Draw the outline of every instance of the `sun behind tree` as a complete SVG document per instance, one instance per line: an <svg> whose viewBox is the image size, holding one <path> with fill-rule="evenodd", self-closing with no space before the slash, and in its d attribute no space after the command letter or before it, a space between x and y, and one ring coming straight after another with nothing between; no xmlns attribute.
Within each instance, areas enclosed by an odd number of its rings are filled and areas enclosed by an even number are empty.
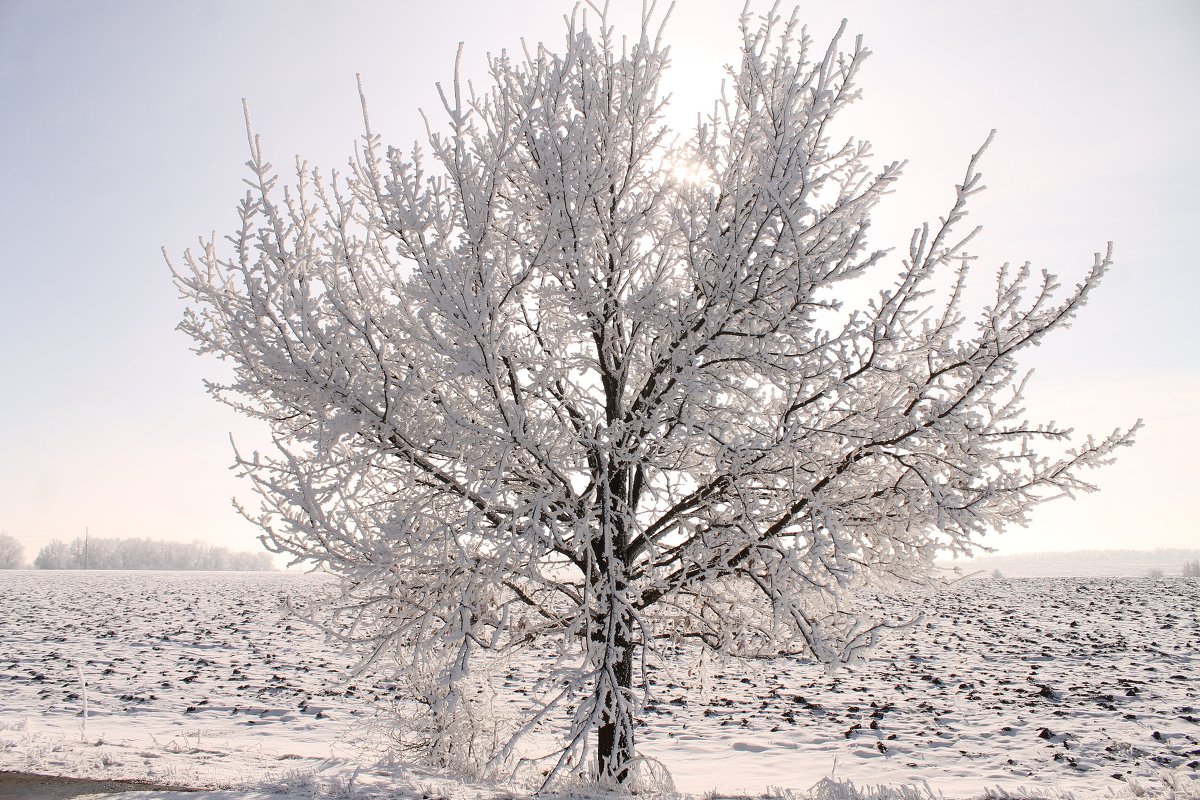
<svg viewBox="0 0 1200 800"><path fill-rule="evenodd" d="M969 232L957 233L970 196L982 188L976 152L941 224L918 228L899 262L867 246L870 212L900 175L900 164L871 167L865 141L832 142L830 124L857 93L854 77L868 52L861 46L815 50L796 22L773 13L741 18L742 53L719 109L680 146L661 120L667 51L650 17L628 45L602 19L592 30L572 16L563 51L491 58L491 89L477 97L457 83L446 101L447 127L429 135L428 155L385 148L370 126L345 178L299 167L295 185L283 191L257 137L251 134L251 184L230 249L212 242L171 268L190 306L180 326L200 347L232 364L234 378L211 385L213 396L270 425L279 452L238 457L238 465L262 496L257 520L271 548L342 575L342 596L325 608L327 630L419 676L436 725L431 746L444 761L509 759L520 734L569 720L547 770L547 782L588 769L604 783L626 783L635 760L634 731L651 664L683 642L738 657L796 655L839 664L872 645L891 619L872 617L852 602L854 589L884 580L924 581L938 552L965 552L989 530L1024 521L1029 508L1050 497L1093 489L1079 475L1132 441L1130 430L1068 449L1068 430L1025 421L1017 356L1074 316L1111 263L1102 253L1077 288L1063 292L1051 274L1001 270L986 308L964 309ZM494 739L477 735L490 662L535 645L555 649L531 707ZM844 308L842 286L866 279L881 287L862 308Z"/></svg>

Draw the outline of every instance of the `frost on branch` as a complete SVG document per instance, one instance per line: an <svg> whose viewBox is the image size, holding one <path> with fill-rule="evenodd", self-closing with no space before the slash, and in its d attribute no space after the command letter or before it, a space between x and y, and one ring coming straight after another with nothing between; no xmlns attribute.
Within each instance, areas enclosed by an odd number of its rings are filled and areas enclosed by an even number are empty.
<svg viewBox="0 0 1200 800"><path fill-rule="evenodd" d="M246 513L263 527L269 548L341 575L341 596L323 611L327 633L362 648L365 664L387 658L428 689L424 700L448 734L477 718L493 664L534 645L544 667L533 709L491 737L432 738L448 760L504 763L516 753L513 737L535 729L563 734L547 766L550 781L592 764L602 780L624 782L635 753L633 734L649 668L684 642L736 657L805 656L836 665L870 646L892 619L871 617L853 602L856 589L885 580L923 581L937 552L967 552L989 530L1025 521L1029 508L1050 497L1093 490L1083 474L1131 442L1132 430L1071 446L1065 427L1030 422L1022 405L1019 354L1071 320L1110 265L1105 252L1073 289L1027 267L996 273L994 297L981 309L965 303L971 231L961 229L971 195L983 189L976 152L943 220L917 229L900 260L867 246L870 212L901 174L901 163L873 167L865 141L833 139L831 121L858 94L854 81L867 52L860 43L816 49L796 20L772 12L763 18L742 15L742 55L714 112L685 137L666 130L659 84L669 56L650 12L633 40L572 16L560 54L541 46L490 58L490 87L481 94L459 80L443 93L446 121L410 152L385 147L369 126L347 172L326 175L297 162L294 183L283 185L253 133L241 227L224 243L208 242L171 268L190 305L180 328L232 367L230 379L209 384L214 397L270 424L276 452L237 456L263 505ZM866 280L884 287L859 308L839 301Z"/></svg>

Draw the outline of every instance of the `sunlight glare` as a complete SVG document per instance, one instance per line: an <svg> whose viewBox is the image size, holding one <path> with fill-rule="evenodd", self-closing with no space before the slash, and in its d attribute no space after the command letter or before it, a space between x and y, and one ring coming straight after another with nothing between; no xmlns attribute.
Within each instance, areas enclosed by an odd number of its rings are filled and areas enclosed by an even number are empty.
<svg viewBox="0 0 1200 800"><path fill-rule="evenodd" d="M668 161L666 165L668 175L674 183L689 185L710 185L715 182L715 176L712 170L706 165L698 161L684 158L676 158Z"/></svg>

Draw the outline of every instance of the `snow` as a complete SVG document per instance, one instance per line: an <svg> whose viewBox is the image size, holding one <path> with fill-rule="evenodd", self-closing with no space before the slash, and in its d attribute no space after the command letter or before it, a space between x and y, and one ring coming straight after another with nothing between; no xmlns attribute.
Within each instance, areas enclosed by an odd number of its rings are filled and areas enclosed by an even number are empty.
<svg viewBox="0 0 1200 800"><path fill-rule="evenodd" d="M641 753L665 764L679 792L763 793L775 787L801 793L829 774L863 784L927 782L948 797L971 796L995 787L1097 793L1198 779L1200 748L1200 579L998 579L963 581L939 593L914 593L901 599L926 611L924 623L893 634L865 661L832 674L799 661L712 664L705 689L686 677L692 663L660 665L639 733ZM340 673L355 661L286 616L280 601L288 594L304 598L331 586L322 576L288 574L9 572L0 579L0 769L89 777L145 779L161 783L301 796L354 789L367 798L385 790L456 797L491 796L495 792L388 756L390 711L398 689L385 675L348 681ZM79 665L87 681L85 719ZM217 790L199 797L234 796Z"/></svg>

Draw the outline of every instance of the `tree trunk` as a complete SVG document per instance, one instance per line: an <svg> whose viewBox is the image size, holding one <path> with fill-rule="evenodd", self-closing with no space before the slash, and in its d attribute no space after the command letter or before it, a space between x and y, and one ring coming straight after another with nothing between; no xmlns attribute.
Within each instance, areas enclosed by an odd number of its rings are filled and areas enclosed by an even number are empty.
<svg viewBox="0 0 1200 800"><path fill-rule="evenodd" d="M598 774L601 782L622 785L630 778L630 763L634 756L634 717L630 705L633 675L633 616L626 604L627 577L628 527L626 522L629 474L626 468L614 467L609 472L600 520L602 533L595 544L602 592L609 595L597 627L603 638L603 669L599 682L609 684L606 691L598 685L602 695L601 724L597 732L597 758Z"/></svg>
<svg viewBox="0 0 1200 800"><path fill-rule="evenodd" d="M621 651L613 666L616 694L610 694L603 712L602 723L598 730L597 743L598 773L602 782L623 784L630 778L630 763L635 753L634 740L634 721L628 705L622 702L622 698L627 699L631 693L633 672L633 647L627 636L621 636L617 643ZM623 630L628 630L627 625L622 625Z"/></svg>

